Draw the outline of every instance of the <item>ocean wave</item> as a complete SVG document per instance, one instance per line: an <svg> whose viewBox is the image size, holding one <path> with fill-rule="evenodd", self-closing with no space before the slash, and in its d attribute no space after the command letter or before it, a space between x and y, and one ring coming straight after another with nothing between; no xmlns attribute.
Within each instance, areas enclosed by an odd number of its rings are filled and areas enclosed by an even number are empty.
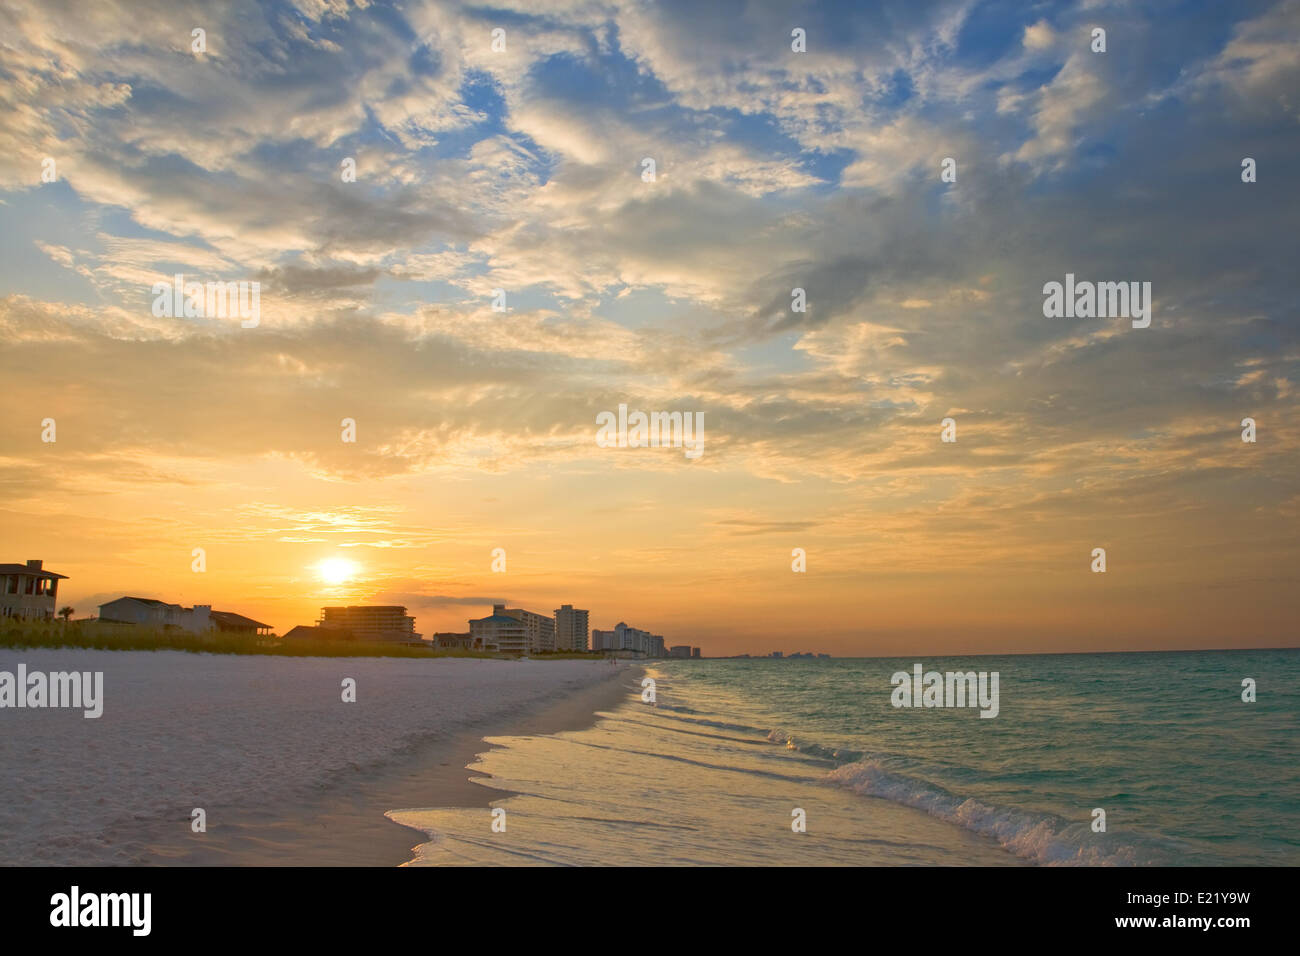
<svg viewBox="0 0 1300 956"><path fill-rule="evenodd" d="M827 774L829 782L853 792L922 810L934 817L994 841L1013 855L1043 865L1135 866L1161 863L1168 855L1152 841L1125 843L1110 834L1093 833L1089 822L1070 822L1055 816L1008 807L991 806L976 799L955 794L934 783L887 768L884 764L889 758L803 741L780 729L772 729L766 739L800 753L831 760L840 764Z"/></svg>
<svg viewBox="0 0 1300 956"><path fill-rule="evenodd" d="M799 740L793 735L779 728L768 731L767 738L770 742L782 744L787 749L811 756L818 757L840 763L857 761L866 756L864 753L843 748L837 748L825 747L816 743Z"/></svg>
<svg viewBox="0 0 1300 956"><path fill-rule="evenodd" d="M932 783L886 769L876 760L868 759L839 766L828 775L832 782L859 794L885 799L921 810L935 817L996 841L1003 848L1019 857L1044 865L1086 865L1121 866L1150 865L1160 862L1158 849L1151 848L1144 854L1137 845L1121 843L1109 835L1093 833L1088 822L1069 822L1049 815L1005 807L990 806L976 799L953 794Z"/></svg>
<svg viewBox="0 0 1300 956"><path fill-rule="evenodd" d="M661 715L683 723L718 729L722 729L753 734L762 734L764 729L754 726L700 716L690 716L706 713L684 706L665 703L661 700L654 705L655 709Z"/></svg>

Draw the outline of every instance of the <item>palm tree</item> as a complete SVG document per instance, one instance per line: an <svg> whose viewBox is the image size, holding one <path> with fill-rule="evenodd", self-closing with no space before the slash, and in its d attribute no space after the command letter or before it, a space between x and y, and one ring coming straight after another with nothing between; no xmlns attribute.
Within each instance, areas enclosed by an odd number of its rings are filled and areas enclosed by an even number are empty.
<svg viewBox="0 0 1300 956"><path fill-rule="evenodd" d="M58 613L63 619L66 624L75 610L72 606L64 606Z"/></svg>

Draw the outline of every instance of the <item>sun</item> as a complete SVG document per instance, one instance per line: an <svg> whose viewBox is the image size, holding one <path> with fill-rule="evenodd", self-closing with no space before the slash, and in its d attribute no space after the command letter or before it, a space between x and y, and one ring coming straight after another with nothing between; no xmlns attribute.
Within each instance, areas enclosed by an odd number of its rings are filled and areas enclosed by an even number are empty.
<svg viewBox="0 0 1300 956"><path fill-rule="evenodd" d="M359 569L355 562L344 558L330 558L321 561L317 566L317 572L324 582L331 585L338 585L348 582L358 573Z"/></svg>

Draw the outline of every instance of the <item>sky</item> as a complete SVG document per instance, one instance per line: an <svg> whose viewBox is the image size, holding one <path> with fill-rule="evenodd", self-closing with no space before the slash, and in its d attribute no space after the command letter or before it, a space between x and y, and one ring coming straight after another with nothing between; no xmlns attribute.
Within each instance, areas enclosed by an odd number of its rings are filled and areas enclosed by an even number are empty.
<svg viewBox="0 0 1300 956"><path fill-rule="evenodd" d="M1300 336L1297 332L1296 224L1300 221L1300 2L873 3L417 2L16 2L0 7L0 563L42 558L80 618L124 593L239 612L286 631L334 603L406 604L420 632L461 631L498 601L545 612L567 603L590 609L593 628L624 621L713 655L805 650L846 656L1296 646L1300 593ZM1151 283L1152 319L1046 317L1044 285L1078 280ZM703 415L703 451L599 444L597 417L619 408ZM258 283L259 317L157 315L154 283L187 280Z"/></svg>

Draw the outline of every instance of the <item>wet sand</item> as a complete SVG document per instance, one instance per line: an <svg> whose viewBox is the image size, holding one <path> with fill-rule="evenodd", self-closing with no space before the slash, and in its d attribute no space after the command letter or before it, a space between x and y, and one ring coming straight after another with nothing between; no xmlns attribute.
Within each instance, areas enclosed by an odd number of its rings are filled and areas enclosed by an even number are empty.
<svg viewBox="0 0 1300 956"><path fill-rule="evenodd" d="M415 846L428 840L423 833L390 821L384 813L397 809L431 807L485 807L508 793L471 781L467 766L490 747L484 737L546 735L593 726L597 711L608 710L637 690L640 667L621 665L609 678L503 720L487 721L474 729L407 754L390 769L332 784L315 799L297 806L243 812L209 823L208 832L198 835L175 823L159 828L144 844L143 865L230 866L398 866L413 859Z"/></svg>

